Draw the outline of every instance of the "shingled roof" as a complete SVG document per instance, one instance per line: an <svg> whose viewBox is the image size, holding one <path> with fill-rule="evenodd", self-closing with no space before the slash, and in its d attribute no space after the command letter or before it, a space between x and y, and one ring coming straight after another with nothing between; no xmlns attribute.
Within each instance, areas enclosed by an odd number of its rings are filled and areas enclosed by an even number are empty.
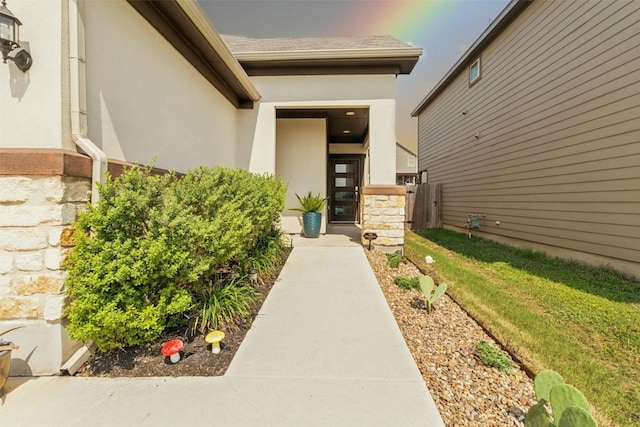
<svg viewBox="0 0 640 427"><path fill-rule="evenodd" d="M255 38L233 35L221 35L224 42L249 75L336 74L409 74L421 56L422 50L389 36L294 38Z"/></svg>
<svg viewBox="0 0 640 427"><path fill-rule="evenodd" d="M264 52L316 51L339 50L387 49L415 49L414 47L388 35L378 36L344 37L291 38L252 38L234 35L221 35L224 41L233 53Z"/></svg>

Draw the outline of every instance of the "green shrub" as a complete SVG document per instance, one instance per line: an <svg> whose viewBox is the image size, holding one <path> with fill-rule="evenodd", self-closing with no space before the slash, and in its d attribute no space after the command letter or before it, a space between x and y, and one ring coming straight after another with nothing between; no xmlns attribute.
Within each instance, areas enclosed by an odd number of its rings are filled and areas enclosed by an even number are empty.
<svg viewBox="0 0 640 427"><path fill-rule="evenodd" d="M409 278L401 276L397 276L395 277L394 278L394 283L400 287L408 290L411 289L418 289L419 287L419 278L415 277L413 278Z"/></svg>
<svg viewBox="0 0 640 427"><path fill-rule="evenodd" d="M407 258L402 254L398 253L394 253L392 254L387 254L387 265L392 268L398 268L401 263L405 263L407 262Z"/></svg>
<svg viewBox="0 0 640 427"><path fill-rule="evenodd" d="M71 300L68 310L70 336L78 341L93 340L101 351L150 342L157 338L167 325L189 310L201 295L200 290L221 269L229 270L246 258L262 237L271 233L284 206L285 187L280 180L264 175L256 175L240 170L198 168L180 180L173 174L152 177L149 168L136 166L126 170L124 174L100 187L101 201L81 215L75 225L77 243L68 260L67 286Z"/></svg>
<svg viewBox="0 0 640 427"><path fill-rule="evenodd" d="M478 357L485 365L493 367L503 372L514 366L513 361L507 353L497 348L485 340L482 340L477 343L476 349L476 353Z"/></svg>

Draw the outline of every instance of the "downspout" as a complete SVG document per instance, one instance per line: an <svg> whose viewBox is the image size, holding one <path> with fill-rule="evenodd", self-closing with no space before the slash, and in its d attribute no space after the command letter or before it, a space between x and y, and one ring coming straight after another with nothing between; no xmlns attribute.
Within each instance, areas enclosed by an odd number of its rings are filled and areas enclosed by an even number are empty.
<svg viewBox="0 0 640 427"><path fill-rule="evenodd" d="M85 49L84 28L82 23L84 0L68 0L69 48L69 62L71 134L73 142L92 159L91 190L91 203L96 204L99 200L98 183L105 181L108 162L106 154L91 141L87 135L86 89L85 66ZM93 344L89 342L81 346L64 363L60 368L60 374L65 375L74 375L89 358L91 353L89 349Z"/></svg>
<svg viewBox="0 0 640 427"><path fill-rule="evenodd" d="M106 154L88 138L87 123L86 90L85 39L83 23L81 19L83 15L83 0L69 0L69 34L70 96L71 133L74 143L92 158L92 171L91 202L95 204L99 201L98 183L103 183L108 169L108 162Z"/></svg>

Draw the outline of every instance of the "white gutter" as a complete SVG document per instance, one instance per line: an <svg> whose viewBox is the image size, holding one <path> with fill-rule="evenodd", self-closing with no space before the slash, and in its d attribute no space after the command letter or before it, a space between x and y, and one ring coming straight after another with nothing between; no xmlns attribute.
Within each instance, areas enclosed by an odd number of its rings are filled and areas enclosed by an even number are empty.
<svg viewBox="0 0 640 427"><path fill-rule="evenodd" d="M71 130L73 142L92 158L92 175L91 202L95 204L99 201L98 183L104 183L108 167L107 155L88 138L87 125L86 90L85 43L83 21L83 5L79 5L82 0L69 0L69 40L70 78Z"/></svg>
<svg viewBox="0 0 640 427"><path fill-rule="evenodd" d="M257 89L253 84L243 68L224 42L220 35L202 9L195 0L175 0L192 22L218 54L225 65L231 70L246 92L254 102L260 100L261 96Z"/></svg>

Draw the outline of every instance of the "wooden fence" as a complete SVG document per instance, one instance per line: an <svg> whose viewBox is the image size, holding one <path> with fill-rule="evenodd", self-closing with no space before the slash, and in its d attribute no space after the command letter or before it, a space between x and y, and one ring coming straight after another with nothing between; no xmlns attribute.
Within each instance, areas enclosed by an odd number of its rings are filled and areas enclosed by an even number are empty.
<svg viewBox="0 0 640 427"><path fill-rule="evenodd" d="M442 228L442 184L420 184L418 185L407 185L406 202L405 225L405 229L418 230L432 228Z"/></svg>

